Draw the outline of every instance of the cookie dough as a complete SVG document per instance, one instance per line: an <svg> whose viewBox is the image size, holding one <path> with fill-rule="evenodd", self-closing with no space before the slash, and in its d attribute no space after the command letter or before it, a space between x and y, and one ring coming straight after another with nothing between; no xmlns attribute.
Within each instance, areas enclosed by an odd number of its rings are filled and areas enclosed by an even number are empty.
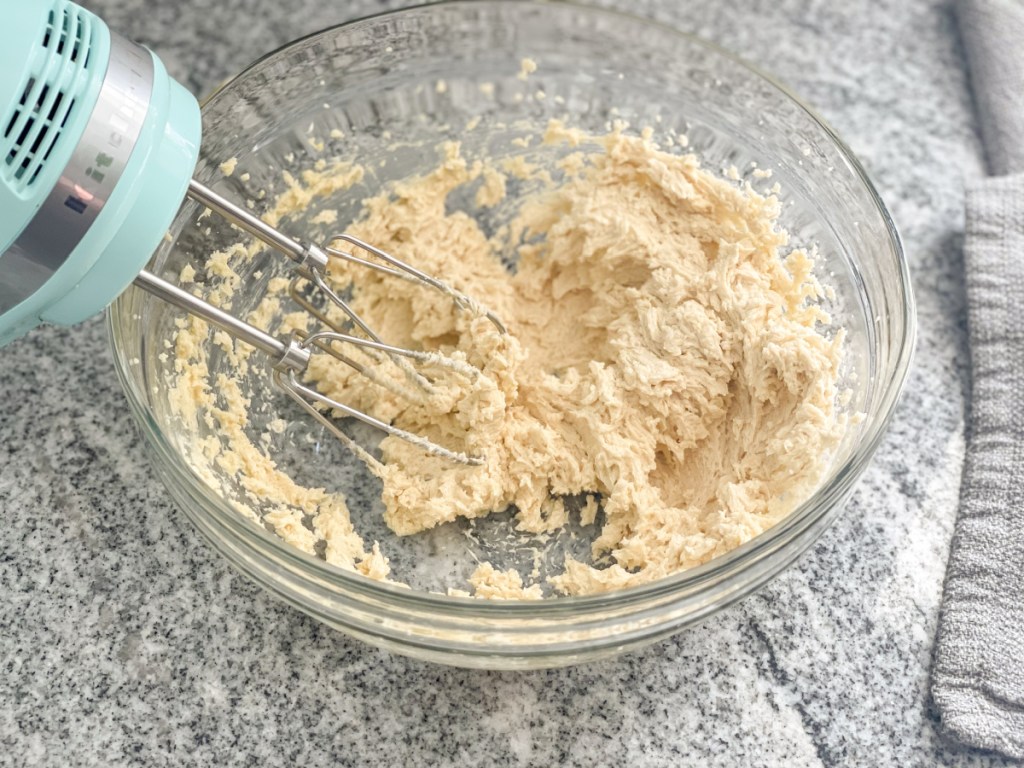
<svg viewBox="0 0 1024 768"><path fill-rule="evenodd" d="M486 457L483 466L457 466L393 437L382 441L383 463L370 462L382 482L386 523L404 537L452 521L514 508L518 529L532 533L555 531L579 514L581 524L600 526L590 564L569 558L547 585L559 594L588 594L644 583L698 565L739 546L784 518L814 489L849 421L837 405L843 333L826 332L830 320L818 304L825 291L813 275L812 254L790 245L778 222L780 201L702 169L696 157L663 152L650 138L617 130L596 138L552 122L543 138L547 144L571 149L537 192L525 198L505 225L489 235L470 211L450 209L452 193L468 188L480 209L505 204L507 177L538 178L537 170L521 159L495 164L465 159L457 143L444 144L438 168L365 201L364 215L347 230L467 293L500 316L510 332L504 336L482 315L457 309L445 295L359 268L333 263L330 278L339 290L351 290L353 307L391 344L444 353L476 366L480 376L439 375L432 394L409 398L369 384L365 377L325 355L315 356L308 377L324 393L460 451ZM367 551L339 497L300 487L251 444L240 463L212 445L207 460L236 472L249 492L273 503L261 520L307 552L325 540L327 560L377 578L388 578L387 560L376 545ZM473 593L481 597L538 599L542 587L485 563L471 577ZM343 189L336 172L359 178L356 168L314 171L292 185L269 218L271 222L325 190ZM183 399L204 398L203 376L195 370L202 323L186 320L177 340ZM244 401L210 409L217 424L244 443ZM283 300L269 296L261 320L283 310ZM512 255L517 266L511 274L501 262ZM402 384L401 371L378 370Z"/></svg>

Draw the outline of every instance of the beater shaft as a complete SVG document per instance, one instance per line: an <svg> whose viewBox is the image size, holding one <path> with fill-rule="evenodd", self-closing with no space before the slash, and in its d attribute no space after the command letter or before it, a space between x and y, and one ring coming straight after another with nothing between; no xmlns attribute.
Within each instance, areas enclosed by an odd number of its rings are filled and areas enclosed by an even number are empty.
<svg viewBox="0 0 1024 768"><path fill-rule="evenodd" d="M189 293L183 289L143 269L133 282L148 292L186 312L204 319L235 337L267 354L275 362L274 369L305 371L312 353L297 341L285 342L217 307Z"/></svg>
<svg viewBox="0 0 1024 768"><path fill-rule="evenodd" d="M482 457L472 456L446 448L422 436L397 427L329 397L301 383L298 378L307 368L314 348L336 355L330 346L335 342L352 344L438 363L437 356L396 347L336 332L320 332L307 337L283 341L143 269L134 281L135 285L180 309L205 320L265 353L274 360L274 380L283 391L338 438L362 456L369 458L369 454L344 433L325 413L316 407L316 403L358 420L386 433L415 445L429 453L461 464L478 465L483 463Z"/></svg>
<svg viewBox="0 0 1024 768"><path fill-rule="evenodd" d="M318 246L302 244L267 224L256 216L214 192L208 187L193 179L189 184L187 192L188 197L214 211L227 220L279 251L297 264L305 277L311 277L311 271L323 275L326 271L329 257Z"/></svg>

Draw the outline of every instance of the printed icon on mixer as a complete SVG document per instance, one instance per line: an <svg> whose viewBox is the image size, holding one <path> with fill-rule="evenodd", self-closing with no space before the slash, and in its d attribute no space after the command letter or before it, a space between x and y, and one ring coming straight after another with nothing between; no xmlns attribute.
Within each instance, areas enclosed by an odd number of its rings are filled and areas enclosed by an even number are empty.
<svg viewBox="0 0 1024 768"><path fill-rule="evenodd" d="M112 165L114 158L102 152L96 156L95 165L101 168L108 168ZM105 173L90 166L84 174L99 183L102 183L105 177Z"/></svg>

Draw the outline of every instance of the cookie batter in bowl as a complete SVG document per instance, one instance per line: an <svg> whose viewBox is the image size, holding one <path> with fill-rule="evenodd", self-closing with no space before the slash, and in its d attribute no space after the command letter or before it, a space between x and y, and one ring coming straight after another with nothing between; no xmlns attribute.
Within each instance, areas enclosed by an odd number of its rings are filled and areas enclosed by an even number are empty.
<svg viewBox="0 0 1024 768"><path fill-rule="evenodd" d="M443 278L497 312L511 332L504 336L482 315L458 310L446 298L371 271L338 267L331 275L339 291L351 291L353 306L384 338L397 345L463 356L484 373L476 378L447 377L444 396L410 400L374 386L352 369L322 355L308 373L321 392L487 460L482 466L457 466L392 437L381 441L380 459L365 457L381 484L385 522L399 536L412 536L440 525L513 509L516 530L542 538L574 524L595 530L588 563L567 554L557 572L543 579L481 563L465 583L448 584L450 593L493 598L538 598L548 594L586 595L647 582L699 565L744 543L782 519L814 490L849 422L839 403L843 339L819 304L824 295L808 251L791 247L778 222L779 200L701 169L695 155L666 152L649 138L617 127L602 137L589 136L552 121L542 141L560 159L550 168L464 157L457 142L438 147L438 167L367 200L349 232ZM236 506L297 547L374 579L391 579L386 542L366 546L342 496L296 483L268 451L245 437L246 397L223 373L213 388L204 381L206 327L188 319L177 333L178 411L187 418L212 417L227 442L207 442L202 463L233 471L258 505L239 498ZM359 166L321 164L279 198L268 219L288 216L315 199L343 191L364 174ZM243 243L207 264L216 291L231 291L239 285L231 260L254 257ZM281 280L255 314L262 325L305 324L305 315L289 315ZM505 221L489 233L479 219L494 206L506 208ZM513 180L530 182L530 193L508 200L505 187ZM451 205L454 198L473 199L469 208Z"/></svg>

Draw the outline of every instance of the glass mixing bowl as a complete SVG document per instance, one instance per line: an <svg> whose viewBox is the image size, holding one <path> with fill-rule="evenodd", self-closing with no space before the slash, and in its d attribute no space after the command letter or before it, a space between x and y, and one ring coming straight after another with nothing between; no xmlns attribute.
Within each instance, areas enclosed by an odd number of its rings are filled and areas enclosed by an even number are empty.
<svg viewBox="0 0 1024 768"><path fill-rule="evenodd" d="M203 107L204 143L196 178L262 212L281 187L281 171L309 169L320 157L350 158L372 170L357 186L282 223L284 231L321 238L326 232L311 219L326 206L339 210L339 228L358 214L361 200L391 180L425 172L437 163L430 146L445 138L461 139L467 151L502 156L539 150L513 145L511 139L556 117L598 133L616 118L653 128L655 138L683 137L711 170L733 167L760 189L778 181L784 206L781 221L796 243L818 249L819 274L836 292L826 307L848 334L843 380L852 392L849 411L864 414L835 453L822 486L784 521L737 549L694 569L649 584L606 594L531 602L482 600L432 593L476 555L503 564L516 563L516 546L505 545L508 521L499 514L471 532L455 523L421 535L397 539L381 523L379 502L344 450L309 421L298 421L278 436L278 459L303 480L346 493L355 526L370 541L381 540L393 564L414 590L375 582L303 553L236 512L228 499L238 488L228 473L198 472L191 461L204 429L185 431L167 401L174 363L164 354L177 311L132 288L109 311L109 327L120 377L157 469L177 503L216 550L241 572L292 605L339 630L393 651L439 662L473 667L524 668L570 664L636 648L692 624L755 590L793 562L835 518L882 437L907 374L916 324L907 267L893 222L859 164L827 125L782 86L714 46L651 22L624 15L563 4L476 1L426 6L354 22L310 36L258 61L212 96ZM174 278L189 262L200 269L212 251L238 240L239 235L212 217L197 223L198 211L191 203L183 208L149 269ZM256 305L272 276L287 274L286 259L269 252L247 264L231 309L243 315ZM272 414L293 412L260 378L249 393ZM517 74L526 56L540 68L524 81ZM217 167L231 157L239 162L228 179ZM230 363L212 353L211 376ZM249 428L258 436L267 423L256 416ZM774 172L768 181L753 165Z"/></svg>

